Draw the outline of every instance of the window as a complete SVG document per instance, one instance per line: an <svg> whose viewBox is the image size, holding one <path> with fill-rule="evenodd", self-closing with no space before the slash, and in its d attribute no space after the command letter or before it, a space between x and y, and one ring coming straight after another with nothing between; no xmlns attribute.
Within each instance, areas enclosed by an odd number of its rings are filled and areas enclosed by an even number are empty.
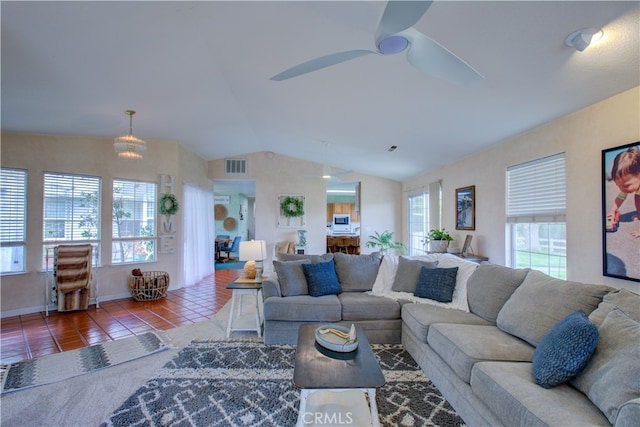
<svg viewBox="0 0 640 427"><path fill-rule="evenodd" d="M565 153L555 155L507 168L507 223L510 243L507 256L511 266L519 268L528 267L538 270L557 278L566 278L566 196Z"/></svg>
<svg viewBox="0 0 640 427"><path fill-rule="evenodd" d="M99 263L98 250L101 236L100 225L101 178L92 176L74 175L46 172L44 176L43 251L43 269L52 269L52 253L47 251L60 244L79 243L91 243L94 248L94 264Z"/></svg>
<svg viewBox="0 0 640 427"><path fill-rule="evenodd" d="M410 256L424 255L426 251L426 238L430 229L440 227L442 214L441 209L442 203L441 184L439 181L428 184L428 191L416 192L408 197L409 225L409 237L408 250Z"/></svg>
<svg viewBox="0 0 640 427"><path fill-rule="evenodd" d="M26 186L27 172L23 170L6 168L0 168L0 258L1 268L0 273L16 273L25 272L26 221Z"/></svg>
<svg viewBox="0 0 640 427"><path fill-rule="evenodd" d="M115 179L113 185L112 226L113 233L112 250L112 263L116 264L136 262L150 262L156 260L156 184L151 182L132 181Z"/></svg>
<svg viewBox="0 0 640 427"><path fill-rule="evenodd" d="M410 256L421 255L425 254L425 239L428 233L429 228L428 209L428 193L424 192L419 194L413 195L408 197L409 225L409 243L408 248Z"/></svg>

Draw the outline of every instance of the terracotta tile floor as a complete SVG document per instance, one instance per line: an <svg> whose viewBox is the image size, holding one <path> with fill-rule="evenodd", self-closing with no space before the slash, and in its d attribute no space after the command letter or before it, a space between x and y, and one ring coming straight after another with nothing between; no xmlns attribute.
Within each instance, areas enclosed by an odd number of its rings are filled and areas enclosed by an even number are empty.
<svg viewBox="0 0 640 427"><path fill-rule="evenodd" d="M62 313L50 312L48 317L43 312L0 319L0 359L3 364L10 363L135 335L155 330L165 330L206 320L216 314L231 297L231 291L224 288L241 274L243 270L216 270L215 278L212 276L196 284L175 290L169 290L167 297L156 301L139 302L130 298L101 302L99 310L92 304L88 310Z"/></svg>

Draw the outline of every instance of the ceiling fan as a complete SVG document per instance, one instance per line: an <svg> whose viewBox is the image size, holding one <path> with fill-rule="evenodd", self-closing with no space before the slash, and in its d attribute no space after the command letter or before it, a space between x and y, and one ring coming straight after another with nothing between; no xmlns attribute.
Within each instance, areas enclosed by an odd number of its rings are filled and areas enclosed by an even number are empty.
<svg viewBox="0 0 640 427"><path fill-rule="evenodd" d="M412 27L426 12L431 5L433 1L397 1L391 0L387 4L379 23L375 35L375 42L376 50L362 49L349 50L320 57L300 64L271 77L271 80L280 81L318 70L369 54L388 55L395 54L407 50L407 61L420 71L438 78L469 86L481 83L485 79L482 75L465 62L443 46Z"/></svg>

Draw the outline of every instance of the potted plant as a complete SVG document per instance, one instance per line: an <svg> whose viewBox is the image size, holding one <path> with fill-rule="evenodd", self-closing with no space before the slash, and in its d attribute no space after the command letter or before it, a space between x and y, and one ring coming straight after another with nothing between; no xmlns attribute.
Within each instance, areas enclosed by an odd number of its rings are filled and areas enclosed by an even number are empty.
<svg viewBox="0 0 640 427"><path fill-rule="evenodd" d="M399 250L403 253L406 249L404 244L401 242L393 241L393 232L392 232L386 230L380 234L376 231L374 234L369 236L369 241L366 242L367 247L378 248L383 255L388 253L388 251L395 249Z"/></svg>
<svg viewBox="0 0 640 427"><path fill-rule="evenodd" d="M453 237L443 228L441 229L431 229L428 234L426 241L429 246L429 252L437 252L442 253L446 252L449 242L453 240Z"/></svg>

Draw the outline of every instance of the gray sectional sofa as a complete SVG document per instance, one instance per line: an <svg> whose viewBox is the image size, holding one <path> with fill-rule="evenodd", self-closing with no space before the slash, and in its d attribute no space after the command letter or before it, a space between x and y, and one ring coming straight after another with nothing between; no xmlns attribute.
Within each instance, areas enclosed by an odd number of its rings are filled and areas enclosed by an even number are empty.
<svg viewBox="0 0 640 427"><path fill-rule="evenodd" d="M273 262L276 275L263 282L264 339L266 344L296 344L299 326L306 323L328 322L349 325L353 323L358 324L365 331L370 342L377 343L399 343L401 330L401 304L393 299L368 294L376 279L381 258L379 253L367 255L351 255L337 253L321 255L278 254L278 260ZM342 293L316 297L309 295L307 284L302 268L302 263L321 263L333 261Z"/></svg>
<svg viewBox="0 0 640 427"><path fill-rule="evenodd" d="M355 259L340 253L296 262L325 262L332 258L343 293L318 297L305 295L304 285L292 290L293 274L283 290L279 275L264 283L265 340L266 344L280 342L295 343L298 325L310 322L357 323L366 325L366 332L371 342L401 342L466 423L471 426L584 426L597 425L638 426L640 422L640 296L628 290L555 279L537 271L471 263L449 254L439 254L411 258L384 256L375 269L376 254ZM458 268L451 302L437 302L413 295L416 268L423 272L422 267L442 269ZM565 332L566 318L575 316L581 310L587 325L596 330L597 348L586 349L582 330ZM552 372L561 378L559 385L539 385L534 372ZM579 355L587 362L586 366L574 366Z"/></svg>

